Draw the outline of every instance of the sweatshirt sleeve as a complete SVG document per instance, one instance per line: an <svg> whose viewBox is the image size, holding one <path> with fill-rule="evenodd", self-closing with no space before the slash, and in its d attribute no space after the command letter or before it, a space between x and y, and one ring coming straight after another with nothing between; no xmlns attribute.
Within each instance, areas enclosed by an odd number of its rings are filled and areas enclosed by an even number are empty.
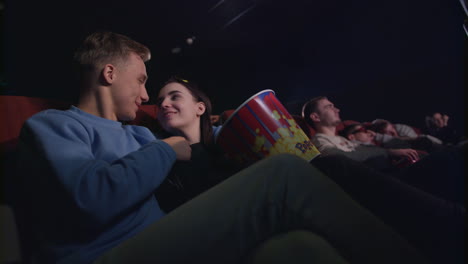
<svg viewBox="0 0 468 264"><path fill-rule="evenodd" d="M101 159L97 159L91 147L92 146L90 131L84 127L82 123L70 117L57 115L53 119L40 116L28 120L21 131L20 142L38 159L29 161L34 169L34 163L45 162L47 166L36 164L36 168L46 168L46 172L41 171L40 175L31 175L40 185L51 189L42 191L61 192L65 191L66 195L65 199L71 199L72 204L81 211L103 224L112 220L117 216L148 199L152 194L155 188L163 181L176 159L175 153L168 144L160 140L156 140L145 145L139 149L110 162ZM58 195L55 199L62 199ZM43 181L51 181L50 184Z"/></svg>

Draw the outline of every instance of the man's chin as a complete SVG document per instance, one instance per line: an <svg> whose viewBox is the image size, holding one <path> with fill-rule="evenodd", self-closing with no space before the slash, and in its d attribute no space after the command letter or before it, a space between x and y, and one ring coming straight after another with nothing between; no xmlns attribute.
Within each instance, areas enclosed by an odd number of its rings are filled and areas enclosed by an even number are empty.
<svg viewBox="0 0 468 264"><path fill-rule="evenodd" d="M129 115L121 116L117 119L120 121L125 122L129 122L133 121L136 117L136 114L132 114L134 115Z"/></svg>

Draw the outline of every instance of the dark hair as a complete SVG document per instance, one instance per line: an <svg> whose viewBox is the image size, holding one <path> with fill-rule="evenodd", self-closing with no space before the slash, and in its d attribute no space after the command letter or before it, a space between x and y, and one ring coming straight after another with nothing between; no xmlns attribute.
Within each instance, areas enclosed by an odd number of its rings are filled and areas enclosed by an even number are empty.
<svg viewBox="0 0 468 264"><path fill-rule="evenodd" d="M133 52L140 56L144 62L148 61L151 57L150 50L146 46L135 41L124 35L106 31L92 33L86 37L81 46L77 50L74 55L74 58L80 66L82 71L87 71L97 69L107 63L125 59Z"/></svg>
<svg viewBox="0 0 468 264"><path fill-rule="evenodd" d="M318 112L317 105L318 107L318 102L325 99L329 99L327 97L323 96L318 96L311 99L304 104L302 108L302 116L307 124L314 128L315 128L315 125L313 121L311 120L310 115L310 114L314 112Z"/></svg>
<svg viewBox="0 0 468 264"><path fill-rule="evenodd" d="M211 121L212 107L211 102L207 95L201 90L200 90L196 84L185 79L181 78L177 76L172 76L165 82L163 86L164 86L170 83L178 83L180 84L189 90L191 94L197 102L203 102L205 105L205 112L201 115L200 120L200 125L201 143L205 145L211 145L213 142L213 130Z"/></svg>
<svg viewBox="0 0 468 264"><path fill-rule="evenodd" d="M361 124L359 123L356 123L345 126L339 133L339 135L344 136L342 137L348 138L349 135L356 131L356 127L358 126L362 126L365 127Z"/></svg>
<svg viewBox="0 0 468 264"><path fill-rule="evenodd" d="M370 126L369 125L369 129L378 133L383 133L386 127L390 124L392 124L389 121L381 119L377 119L379 120L374 120Z"/></svg>

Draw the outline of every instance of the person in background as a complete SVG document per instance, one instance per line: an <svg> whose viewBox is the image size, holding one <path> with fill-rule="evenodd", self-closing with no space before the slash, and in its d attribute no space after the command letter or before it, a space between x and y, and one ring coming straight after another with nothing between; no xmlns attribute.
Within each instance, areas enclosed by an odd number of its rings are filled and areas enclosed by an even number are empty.
<svg viewBox="0 0 468 264"><path fill-rule="evenodd" d="M370 130L367 129L363 124L359 123L355 123L344 127L339 133L342 136L353 142L360 144L369 145L375 145L375 142L374 142L376 134L374 131Z"/></svg>
<svg viewBox="0 0 468 264"><path fill-rule="evenodd" d="M419 134L410 126L403 124L394 124L387 120L381 119L377 119L373 121L369 127L369 129L377 133L390 136L390 140L394 139L400 139L400 140L408 143L410 147L428 152L439 150L443 148L443 142L439 139L430 135L423 134ZM389 140L384 140L383 143L386 144Z"/></svg>
<svg viewBox="0 0 468 264"><path fill-rule="evenodd" d="M327 97L319 96L308 101L304 106L303 116L307 124L316 130L315 134L311 139L322 155L328 155L337 154L346 156L354 160L365 163L369 166L382 171L394 171L394 167L391 161L391 157L405 157L412 161L417 161L419 156L416 150L406 148L402 149L390 150L371 144L360 144L351 141L339 135L336 129L337 125L341 123L341 119L339 114L340 110L335 107L333 103L329 101Z"/></svg>
<svg viewBox="0 0 468 264"><path fill-rule="evenodd" d="M401 153L401 149L408 149L410 148L406 141L398 138L394 138L390 140L386 143L380 143L380 145L376 142L377 133L371 130L366 128L367 127L360 123L356 123L345 126L338 134L349 140L354 143L363 145L372 146L379 146L387 149L392 155L393 160L397 166L405 166L417 162L421 158L427 155L428 153L424 151L419 150L415 150L418 155L417 159L408 159L404 153Z"/></svg>
<svg viewBox="0 0 468 264"><path fill-rule="evenodd" d="M448 122L450 118L448 115L438 112L434 112L433 114L425 117L425 131L427 134L440 139L446 144L453 145L459 144L466 141L466 137L460 135L458 131L451 126Z"/></svg>
<svg viewBox="0 0 468 264"><path fill-rule="evenodd" d="M78 103L67 110L47 110L38 113L26 121L21 132L18 148L18 175L22 183L14 206L22 210L20 217L30 221L32 263L265 263L272 259L285 258L285 262L293 259L298 263L428 263L427 258L398 233L356 202L335 183L301 158L288 154L281 154L263 160L233 175L169 213L164 212L159 206L154 192L167 176L176 160L190 160L192 153L191 145L202 139L185 138L180 134L160 140L148 128L122 124L135 118L140 105L149 100L145 85L148 78L145 64L151 57L147 47L123 35L111 32L97 32L87 36L74 56L81 66L81 91ZM176 125L180 120L200 118L206 107L194 100L190 92L178 86L172 86L163 94L161 104L165 117ZM192 102L185 108L177 103L188 100Z"/></svg>
<svg viewBox="0 0 468 264"><path fill-rule="evenodd" d="M316 134L312 137L312 141L324 156L333 155L341 155L363 163L367 166L385 173L389 173L395 177L409 184L441 197L454 201L460 202L464 200L464 191L463 184L465 175L464 170L464 156L467 148L466 144L456 147L434 152L411 164L402 168L394 166L393 161L389 158L391 152L387 149L381 147L357 144L339 135L336 135L336 127L341 121L338 108L324 96L319 96L312 99L304 104L303 110L303 115L306 122L316 130ZM414 160L420 156L416 150L410 149L399 149L406 154L410 159Z"/></svg>

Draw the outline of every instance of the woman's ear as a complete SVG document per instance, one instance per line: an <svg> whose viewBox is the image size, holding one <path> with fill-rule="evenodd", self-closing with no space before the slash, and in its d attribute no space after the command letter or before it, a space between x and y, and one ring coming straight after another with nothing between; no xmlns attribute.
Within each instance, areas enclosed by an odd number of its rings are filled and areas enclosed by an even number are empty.
<svg viewBox="0 0 468 264"><path fill-rule="evenodd" d="M205 103L201 102L197 102L196 111L197 116L200 116L204 114L206 110L206 108Z"/></svg>
<svg viewBox="0 0 468 264"><path fill-rule="evenodd" d="M114 65L110 64L106 64L103 69L101 73L101 76L103 80L104 80L106 84L112 84L114 81L116 77L116 69Z"/></svg>

